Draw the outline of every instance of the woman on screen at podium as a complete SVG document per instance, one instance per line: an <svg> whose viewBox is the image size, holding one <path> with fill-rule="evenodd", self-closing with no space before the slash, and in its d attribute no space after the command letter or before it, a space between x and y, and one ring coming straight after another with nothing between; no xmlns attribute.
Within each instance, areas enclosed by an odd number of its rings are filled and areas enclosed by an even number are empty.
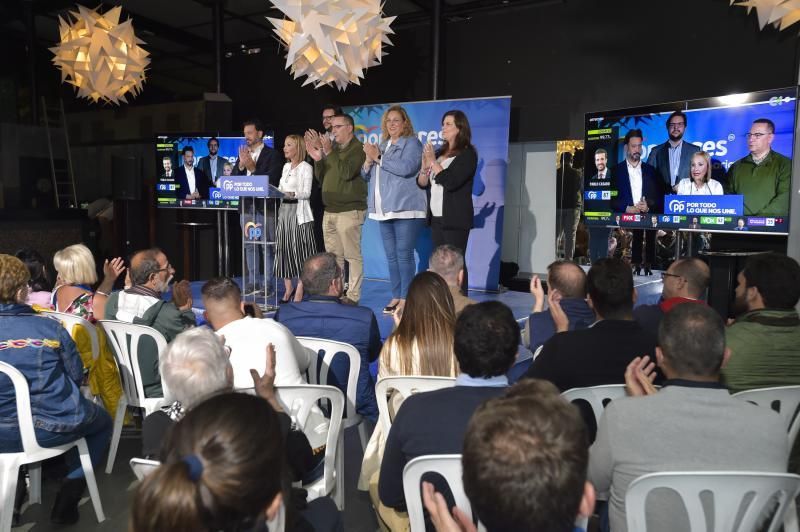
<svg viewBox="0 0 800 532"><path fill-rule="evenodd" d="M722 184L711 178L711 163L710 156L705 151L700 151L693 154L690 165L690 177L682 179L678 184L677 195L724 195Z"/></svg>
<svg viewBox="0 0 800 532"><path fill-rule="evenodd" d="M302 300L302 288L298 280L298 291L293 286L293 279L300 277L305 260L316 253L316 246L313 231L313 216L309 201L313 177L313 167L305 161L306 153L304 140L298 135L288 135L285 140L283 151L285 157L288 162L284 165L278 189L284 193L279 211L276 232L276 241L275 276L284 279L285 291L281 302L285 303L291 301L294 296L295 301Z"/></svg>
<svg viewBox="0 0 800 532"><path fill-rule="evenodd" d="M469 233L473 225L473 215L472 188L478 160L477 152L471 142L471 128L466 115L460 110L446 111L442 119L442 137L444 142L436 152L431 143L426 144L423 150L422 165L418 180L419 187L428 188L429 202L428 219L431 227L433 248L443 244L449 244L461 250L466 258ZM461 287L462 294L466 294L468 286L466 259Z"/></svg>
<svg viewBox="0 0 800 532"><path fill-rule="evenodd" d="M422 146L415 134L410 118L403 107L396 105L389 108L382 117L382 140L379 144L365 143L363 148L366 156L361 174L368 183L368 204L369 218L378 221L388 266L392 295L391 301L384 307L383 312L389 314L404 304L409 286L416 272L414 253L417 236L423 225L427 209L425 193L416 184L416 177L420 168Z"/></svg>

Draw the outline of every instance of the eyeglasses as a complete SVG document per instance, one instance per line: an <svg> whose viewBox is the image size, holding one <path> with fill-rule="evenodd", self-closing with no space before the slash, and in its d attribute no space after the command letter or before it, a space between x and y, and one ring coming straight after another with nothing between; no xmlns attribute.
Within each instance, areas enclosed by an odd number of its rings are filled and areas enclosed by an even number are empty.
<svg viewBox="0 0 800 532"><path fill-rule="evenodd" d="M342 127L345 127L346 124L334 124L333 126L332 124L332 129L338 129Z"/></svg>
<svg viewBox="0 0 800 532"><path fill-rule="evenodd" d="M329 120L333 119L335 115L323 115L322 118L324 120Z"/></svg>
<svg viewBox="0 0 800 532"><path fill-rule="evenodd" d="M662 281L664 280L668 277L682 278L682 276L665 272L662 272L661 275Z"/></svg>
<svg viewBox="0 0 800 532"><path fill-rule="evenodd" d="M757 139L759 139L764 136L768 135L768 133L763 133L760 132L756 133L747 133L746 136L748 139L752 137L754 137Z"/></svg>

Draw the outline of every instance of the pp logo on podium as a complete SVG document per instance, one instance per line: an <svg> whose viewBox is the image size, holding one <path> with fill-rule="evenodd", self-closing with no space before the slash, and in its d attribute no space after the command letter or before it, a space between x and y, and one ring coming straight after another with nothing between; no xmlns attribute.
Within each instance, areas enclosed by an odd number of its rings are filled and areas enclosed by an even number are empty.
<svg viewBox="0 0 800 532"><path fill-rule="evenodd" d="M263 233L263 229L262 224L251 221L245 223L244 228L244 235L247 240L261 240Z"/></svg>

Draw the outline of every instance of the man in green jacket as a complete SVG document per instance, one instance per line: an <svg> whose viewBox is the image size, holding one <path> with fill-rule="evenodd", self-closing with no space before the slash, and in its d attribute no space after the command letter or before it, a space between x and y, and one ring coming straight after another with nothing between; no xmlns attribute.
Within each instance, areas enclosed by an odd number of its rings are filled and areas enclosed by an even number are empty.
<svg viewBox="0 0 800 532"><path fill-rule="evenodd" d="M177 293L171 302L164 301L160 296L168 287L174 271L165 254L159 249L137 251L131 258L130 275L133 286L123 291L113 293L108 299L105 309L105 319L117 320L152 327L162 334L168 342L172 341L180 332L197 324L191 308L193 300L188 296L185 301L178 301ZM139 342L138 356L143 388L146 397L164 397L159 370L159 353L155 342L149 338L142 337Z"/></svg>
<svg viewBox="0 0 800 532"><path fill-rule="evenodd" d="M346 296L343 300L348 303L359 303L363 273L363 259L361 251L361 233L365 218L367 206L367 183L360 177L360 171L365 159L362 143L354 135L354 123L352 117L346 114L337 114L331 119L335 145L327 135L314 135L306 138L307 151L314 160L315 176L322 186L322 197L325 208L323 219L323 234L326 251L334 254L343 270L345 260L349 265L349 285Z"/></svg>
<svg viewBox="0 0 800 532"><path fill-rule="evenodd" d="M791 178L791 160L771 149L775 128L774 123L768 119L762 118L754 121L747 136L749 154L732 165L728 171L727 188L726 193L744 195L744 214L750 216L788 216Z"/></svg>
<svg viewBox="0 0 800 532"><path fill-rule="evenodd" d="M730 360L722 372L724 382L733 393L749 389L800 384L800 317L795 309L800 297L800 265L792 258L776 253L753 255L747 261L744 268L737 278L735 309L737 316L735 323L726 328L726 343L731 352Z"/></svg>

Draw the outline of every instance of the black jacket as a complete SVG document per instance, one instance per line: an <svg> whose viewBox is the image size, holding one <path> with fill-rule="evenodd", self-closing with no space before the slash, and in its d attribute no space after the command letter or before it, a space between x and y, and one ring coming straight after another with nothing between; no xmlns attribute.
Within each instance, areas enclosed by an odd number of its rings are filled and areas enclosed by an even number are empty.
<svg viewBox="0 0 800 532"><path fill-rule="evenodd" d="M436 176L436 182L444 188L442 215L442 229L472 229L473 223L474 210L472 199L472 191L474 178L477 168L478 156L474 147L470 146L456 156L447 169L445 169ZM430 183L427 188L428 204L428 223L430 223L432 216L430 209Z"/></svg>

